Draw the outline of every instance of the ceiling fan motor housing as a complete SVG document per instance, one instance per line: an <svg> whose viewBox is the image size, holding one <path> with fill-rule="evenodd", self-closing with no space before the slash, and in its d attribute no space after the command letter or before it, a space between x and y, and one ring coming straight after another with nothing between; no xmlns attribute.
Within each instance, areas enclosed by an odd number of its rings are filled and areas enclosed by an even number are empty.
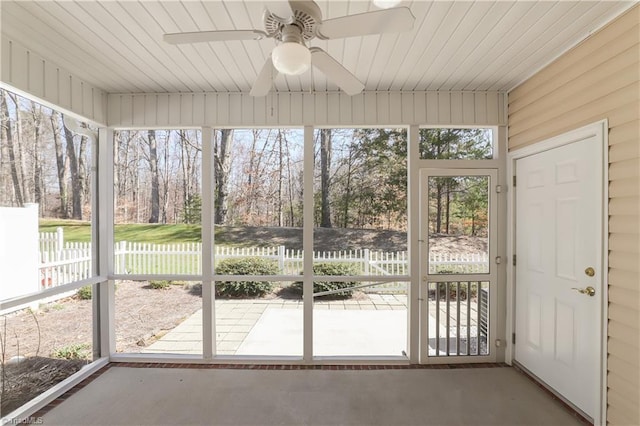
<svg viewBox="0 0 640 426"><path fill-rule="evenodd" d="M305 41L309 41L317 36L317 28L320 24L322 19L321 10L315 2L308 0L306 1L289 1L290 5L293 11L293 15L284 20L270 12L266 10L263 17L265 29L269 37L272 37L279 41L295 41L291 39L285 40L285 38L291 37L291 34L296 31L289 28L292 25L300 29L300 34L300 38Z"/></svg>

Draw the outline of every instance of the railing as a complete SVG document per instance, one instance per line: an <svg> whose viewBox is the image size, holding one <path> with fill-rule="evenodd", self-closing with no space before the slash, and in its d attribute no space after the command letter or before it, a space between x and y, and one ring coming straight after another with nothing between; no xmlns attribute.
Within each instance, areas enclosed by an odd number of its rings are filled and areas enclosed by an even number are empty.
<svg viewBox="0 0 640 426"><path fill-rule="evenodd" d="M429 357L463 356L480 356L489 354L488 342L489 338L489 282L434 282L428 283L428 319L434 323L428 324Z"/></svg>

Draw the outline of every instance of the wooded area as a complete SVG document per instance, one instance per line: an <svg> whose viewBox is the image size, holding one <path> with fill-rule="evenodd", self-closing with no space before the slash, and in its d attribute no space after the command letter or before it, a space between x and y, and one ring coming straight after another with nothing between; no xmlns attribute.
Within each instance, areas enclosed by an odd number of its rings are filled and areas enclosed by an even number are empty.
<svg viewBox="0 0 640 426"><path fill-rule="evenodd" d="M314 131L314 225L322 227L407 230L407 134L405 129L358 129L319 129ZM65 124L62 114L6 91L0 91L2 127L0 134L0 205L17 206L34 202L40 204L40 217L90 219L91 181L90 168L93 145L90 138L73 133ZM214 134L214 218L217 225L301 227L303 203L303 129L215 129ZM121 130L114 133L114 186L116 223L200 223L202 192L202 143L200 130ZM435 212L430 214L431 232L448 234L464 232L459 227L450 225L457 216L473 217L471 235L482 235L486 230L486 218L476 212L486 211L486 192L476 180L453 177L438 179L429 185L430 201ZM421 129L419 152L422 159L483 159L492 157L492 134L486 129Z"/></svg>

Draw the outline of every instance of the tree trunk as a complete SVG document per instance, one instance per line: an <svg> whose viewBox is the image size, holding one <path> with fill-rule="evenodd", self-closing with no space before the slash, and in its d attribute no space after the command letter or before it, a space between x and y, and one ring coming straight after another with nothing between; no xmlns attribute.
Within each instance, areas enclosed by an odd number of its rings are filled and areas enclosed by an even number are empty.
<svg viewBox="0 0 640 426"><path fill-rule="evenodd" d="M36 104L32 102L32 112L34 131L34 158L33 169L34 191L34 202L38 204L40 212L45 212L44 199L44 187L42 175L42 157L41 153L42 137L42 111L40 107L36 108Z"/></svg>
<svg viewBox="0 0 640 426"><path fill-rule="evenodd" d="M68 173L67 160L64 154L61 141L60 130L58 126L59 122L59 114L54 111L50 117L55 148L58 183L60 199L60 214L63 219L67 219L69 217L69 213L67 195L67 185Z"/></svg>
<svg viewBox="0 0 640 426"><path fill-rule="evenodd" d="M75 150L74 137L71 131L64 124L64 118L63 121L63 129L65 134L66 146L66 153L69 161L72 190L72 219L82 220L82 194L83 190L79 170L78 159Z"/></svg>
<svg viewBox="0 0 640 426"><path fill-rule="evenodd" d="M148 130L149 160L151 175L151 213L148 222L151 223L159 223L159 209L160 205L159 192L159 178L158 169L157 144L155 130Z"/></svg>
<svg viewBox="0 0 640 426"><path fill-rule="evenodd" d="M233 129L222 129L220 132L220 140L218 145L215 150L214 167L215 193L214 224L226 224L228 206L228 181L231 162L231 145L233 138Z"/></svg>
<svg viewBox="0 0 640 426"><path fill-rule="evenodd" d="M320 146L321 168L321 220L320 227L330 228L332 227L331 220L331 215L329 202L330 188L330 183L331 153L331 129L320 129Z"/></svg>
<svg viewBox="0 0 640 426"><path fill-rule="evenodd" d="M6 126L5 128L11 174L13 183L15 200L18 206L23 206L24 200L18 175L18 171L16 165L16 158L14 148L14 143L10 117L5 96L4 95L0 97L0 105L1 109L0 112L4 118L6 116Z"/></svg>
<svg viewBox="0 0 640 426"><path fill-rule="evenodd" d="M282 142L283 137L282 132L278 129L277 138L278 142L279 158L278 183L278 187L277 191L278 195L277 200L277 214L278 226L281 227L283 226L283 181L283 140Z"/></svg>

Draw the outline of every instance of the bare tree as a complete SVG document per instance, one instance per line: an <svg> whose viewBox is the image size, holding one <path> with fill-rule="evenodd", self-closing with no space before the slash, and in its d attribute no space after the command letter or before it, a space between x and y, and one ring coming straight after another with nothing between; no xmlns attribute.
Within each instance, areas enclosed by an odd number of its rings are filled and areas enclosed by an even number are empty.
<svg viewBox="0 0 640 426"><path fill-rule="evenodd" d="M160 203L159 182L157 148L156 134L155 130L149 130L148 133L149 159L149 163L151 174L151 214L149 219L149 223L159 223L159 207Z"/></svg>
<svg viewBox="0 0 640 426"><path fill-rule="evenodd" d="M57 175L60 200L60 216L64 219L69 217L67 194L67 185L68 173L67 160L63 150L62 143L59 131L59 114L54 111L50 117L56 157Z"/></svg>
<svg viewBox="0 0 640 426"><path fill-rule="evenodd" d="M10 96L6 91L0 98L0 112L6 119L4 129L5 132L8 150L10 168L14 191L15 202L20 206L24 205L24 200L18 173L16 155L14 141L9 112L5 95Z"/></svg>
<svg viewBox="0 0 640 426"><path fill-rule="evenodd" d="M329 202L330 186L331 152L332 148L331 129L320 129L320 148L321 170L321 218L320 225L321 227L332 228L330 206Z"/></svg>
<svg viewBox="0 0 640 426"><path fill-rule="evenodd" d="M69 162L72 190L72 219L82 220L82 205L83 183L81 178L78 157L81 155L77 155L75 149L74 136L64 123L64 118L63 121L63 127L66 143L66 152ZM82 146L84 142L80 141L80 146L79 153L82 154L83 150Z"/></svg>
<svg viewBox="0 0 640 426"><path fill-rule="evenodd" d="M231 146L233 138L233 129L222 129L220 132L220 139L215 148L214 167L215 189L215 205L214 220L216 224L222 224L226 223L228 207L228 181L231 163Z"/></svg>

